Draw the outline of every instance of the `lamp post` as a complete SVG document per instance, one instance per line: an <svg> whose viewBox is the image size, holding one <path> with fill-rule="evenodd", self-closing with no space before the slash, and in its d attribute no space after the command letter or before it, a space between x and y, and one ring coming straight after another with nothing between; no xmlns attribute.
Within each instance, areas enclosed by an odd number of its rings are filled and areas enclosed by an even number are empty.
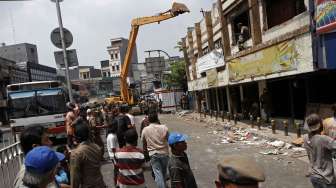
<svg viewBox="0 0 336 188"><path fill-rule="evenodd" d="M63 0L52 0L50 1L55 2L56 6L58 20L60 31L61 41L63 53L64 62L65 66L65 71L67 86L68 89L70 102L73 102L72 90L71 83L69 75L69 71L68 60L67 56L65 40L63 26L61 13L60 4Z"/></svg>

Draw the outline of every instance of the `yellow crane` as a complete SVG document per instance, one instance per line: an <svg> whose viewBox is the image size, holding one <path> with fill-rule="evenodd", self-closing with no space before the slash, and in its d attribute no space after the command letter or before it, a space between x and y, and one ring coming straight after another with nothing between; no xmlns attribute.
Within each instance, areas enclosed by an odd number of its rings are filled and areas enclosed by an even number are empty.
<svg viewBox="0 0 336 188"><path fill-rule="evenodd" d="M190 12L186 5L179 3L173 3L173 5L171 9L158 15L153 16L136 18L132 20L131 25L131 30L129 38L128 45L126 53L122 67L120 77L121 81L120 82L121 98L122 102L127 103L132 106L134 103L133 93L130 90L128 86L127 79L129 67L131 62L132 54L135 44L138 32L140 26L153 23L160 23L160 22L177 16L186 12Z"/></svg>

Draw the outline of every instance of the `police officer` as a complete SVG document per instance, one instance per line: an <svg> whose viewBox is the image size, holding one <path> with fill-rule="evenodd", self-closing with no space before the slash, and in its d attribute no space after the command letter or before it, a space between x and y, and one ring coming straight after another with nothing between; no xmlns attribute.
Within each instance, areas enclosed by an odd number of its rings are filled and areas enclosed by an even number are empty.
<svg viewBox="0 0 336 188"><path fill-rule="evenodd" d="M219 179L216 183L217 188L259 188L259 182L265 181L265 176L262 168L258 166L254 160L247 157L242 156L238 155L234 155L230 156L225 156L223 161L218 164Z"/></svg>

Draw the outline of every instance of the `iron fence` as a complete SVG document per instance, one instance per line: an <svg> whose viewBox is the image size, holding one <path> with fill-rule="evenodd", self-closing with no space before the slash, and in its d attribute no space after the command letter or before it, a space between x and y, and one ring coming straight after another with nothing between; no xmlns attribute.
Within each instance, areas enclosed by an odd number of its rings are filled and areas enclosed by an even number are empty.
<svg viewBox="0 0 336 188"><path fill-rule="evenodd" d="M23 154L21 151L19 141L15 143L10 145L0 150L0 187L2 188L2 187L6 188L13 187L13 185L15 178L21 167L23 159Z"/></svg>

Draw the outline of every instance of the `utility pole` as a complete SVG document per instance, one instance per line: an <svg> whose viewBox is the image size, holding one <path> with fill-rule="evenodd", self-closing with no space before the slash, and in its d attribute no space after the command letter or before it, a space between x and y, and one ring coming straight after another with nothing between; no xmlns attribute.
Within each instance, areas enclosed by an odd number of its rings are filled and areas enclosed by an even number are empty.
<svg viewBox="0 0 336 188"><path fill-rule="evenodd" d="M56 7L58 20L60 31L62 47L64 60L65 66L65 72L67 84L67 88L68 88L70 102L73 102L72 89L71 83L69 75L69 70L67 54L65 42L65 38L64 35L62 19L60 7L60 2L64 1L62 0L51 0L51 1L56 3Z"/></svg>

